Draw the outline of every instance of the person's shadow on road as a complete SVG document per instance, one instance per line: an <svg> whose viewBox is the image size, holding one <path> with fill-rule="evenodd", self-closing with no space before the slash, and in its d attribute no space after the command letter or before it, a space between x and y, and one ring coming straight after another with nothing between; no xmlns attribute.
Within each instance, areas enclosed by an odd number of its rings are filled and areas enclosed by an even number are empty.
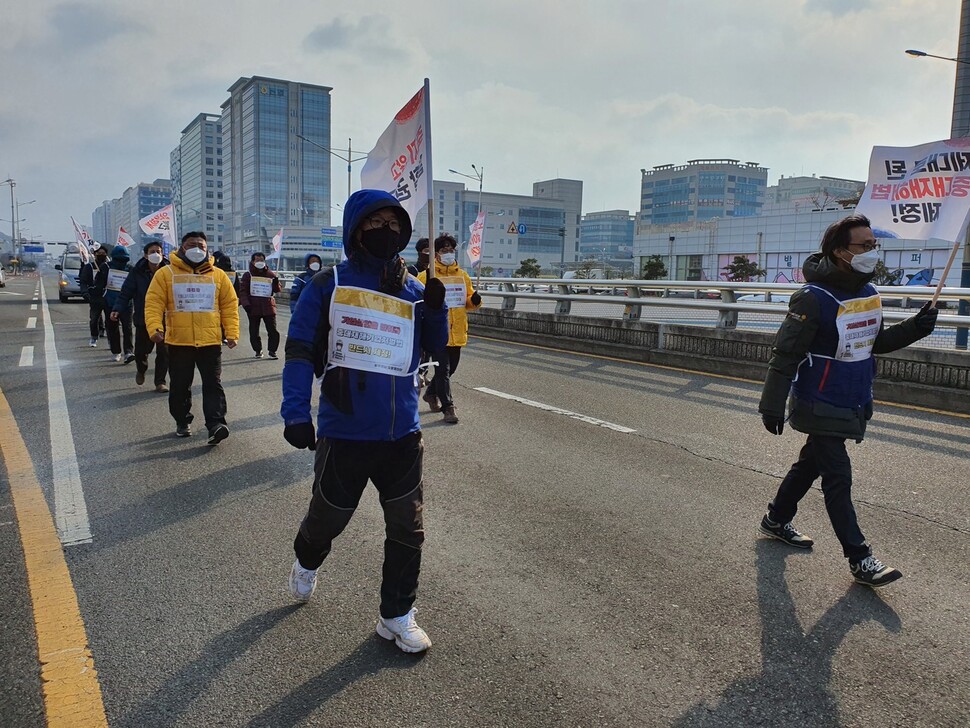
<svg viewBox="0 0 970 728"><path fill-rule="evenodd" d="M841 724L837 699L830 685L833 658L841 643L853 627L873 619L894 634L901 630L901 621L895 611L870 588L855 584L808 630L802 628L785 579L785 561L793 552L782 545L761 539L756 545L758 605L762 624L761 650L762 668L760 675L738 679L725 689L716 705L701 703L690 708L674 725L681 728L757 725L806 725L835 728Z"/></svg>

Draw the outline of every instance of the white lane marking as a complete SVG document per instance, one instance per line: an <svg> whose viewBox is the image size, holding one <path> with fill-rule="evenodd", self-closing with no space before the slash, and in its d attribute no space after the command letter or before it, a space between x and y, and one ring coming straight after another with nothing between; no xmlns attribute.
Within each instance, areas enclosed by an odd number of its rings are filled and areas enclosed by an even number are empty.
<svg viewBox="0 0 970 728"><path fill-rule="evenodd" d="M0 294L4 295L19 296L23 296L27 294L5 290L0 290Z"/></svg>
<svg viewBox="0 0 970 728"><path fill-rule="evenodd" d="M31 311L36 311L38 306L37 305L36 303L33 303L30 308Z"/></svg>
<svg viewBox="0 0 970 728"><path fill-rule="evenodd" d="M556 414L564 415L577 420L623 433L630 434L637 430L620 425L566 410L553 406L483 387L476 387L475 390L509 400Z"/></svg>
<svg viewBox="0 0 970 728"><path fill-rule="evenodd" d="M37 317L29 317L27 320L26 329L35 329L37 322Z"/></svg>
<svg viewBox="0 0 970 728"><path fill-rule="evenodd" d="M46 298L43 294L43 282L41 282L41 301L45 333L44 342L50 430L51 453L53 474L55 522L61 542L66 546L92 542L92 537L84 494L82 488L73 436L62 378L55 345L54 334Z"/></svg>
<svg viewBox="0 0 970 728"><path fill-rule="evenodd" d="M21 367L28 367L33 365L34 350L34 346L24 346L22 349L19 365Z"/></svg>

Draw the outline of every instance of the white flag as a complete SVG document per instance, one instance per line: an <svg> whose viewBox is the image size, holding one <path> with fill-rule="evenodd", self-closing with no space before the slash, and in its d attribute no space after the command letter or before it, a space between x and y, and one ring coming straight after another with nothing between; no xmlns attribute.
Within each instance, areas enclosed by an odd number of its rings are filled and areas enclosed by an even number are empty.
<svg viewBox="0 0 970 728"><path fill-rule="evenodd" d="M472 267L477 265L481 259L482 255L482 248L486 211L480 210L476 220L469 228L471 235L466 253Z"/></svg>
<svg viewBox="0 0 970 728"><path fill-rule="evenodd" d="M956 138L910 147L874 147L870 159L868 182L855 212L869 217L875 236L916 240L938 239L953 242L957 241L970 213L970 138Z"/></svg>
<svg viewBox="0 0 970 728"><path fill-rule="evenodd" d="M165 207L139 220L139 225L143 232L150 235L159 235L166 245L163 245L163 253L168 254L179 245L175 235L174 205L170 204Z"/></svg>
<svg viewBox="0 0 970 728"><path fill-rule="evenodd" d="M135 245L135 241L125 230L123 226L119 226L117 244L122 246L128 248Z"/></svg>
<svg viewBox="0 0 970 728"><path fill-rule="evenodd" d="M71 216L71 221L74 227L78 249L82 262L87 263L90 257L88 245L93 242L89 234L77 223L75 219Z"/></svg>
<svg viewBox="0 0 970 728"><path fill-rule="evenodd" d="M430 112L430 96L429 83L426 78L424 85L398 113L371 150L361 173L361 188L384 190L395 196L409 214L414 226L419 212L433 198L432 178Z"/></svg>
<svg viewBox="0 0 970 728"><path fill-rule="evenodd" d="M279 258L281 249L284 231L282 227L279 231L272 239L273 251L270 255L266 256L266 259Z"/></svg>

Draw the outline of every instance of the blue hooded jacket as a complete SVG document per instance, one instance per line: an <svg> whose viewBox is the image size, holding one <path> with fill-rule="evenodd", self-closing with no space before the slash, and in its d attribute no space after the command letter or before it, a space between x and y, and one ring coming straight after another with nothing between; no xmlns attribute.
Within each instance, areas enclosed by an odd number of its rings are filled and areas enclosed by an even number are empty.
<svg viewBox="0 0 970 728"><path fill-rule="evenodd" d="M120 245L116 245L111 252L108 268L113 270L130 271L130 256L126 248ZM104 294L104 299L106 304L109 309L113 309L119 297L119 291L111 290L106 288ZM107 283L107 274L105 271L105 283Z"/></svg>
<svg viewBox="0 0 970 728"><path fill-rule="evenodd" d="M283 373L281 415L286 425L312 422L311 397L315 376L324 375L318 415L317 437L364 441L394 441L419 430L417 383L413 375L399 376L335 367L325 371L329 337L330 302L335 288L334 268L318 272L303 289L289 324ZM382 208L395 208L401 223L401 250L406 246L411 232L410 219L398 201L390 193L374 190L361 190L348 198L343 217L343 246L348 259L335 266L340 285L379 291L385 264L366 253L354 241L354 232L365 217ZM403 289L389 295L414 303L415 331L410 369L418 367L422 350L437 351L446 347L448 336L447 305L438 310L428 310L423 301L424 287L412 276L405 276Z"/></svg>
<svg viewBox="0 0 970 728"><path fill-rule="evenodd" d="M313 271L309 269L310 259L314 257L320 261L322 271L322 257L319 253L311 252L304 255L304 271L295 277L291 285L289 303L290 313L292 314L295 310L297 302L303 290L309 282L319 271Z"/></svg>

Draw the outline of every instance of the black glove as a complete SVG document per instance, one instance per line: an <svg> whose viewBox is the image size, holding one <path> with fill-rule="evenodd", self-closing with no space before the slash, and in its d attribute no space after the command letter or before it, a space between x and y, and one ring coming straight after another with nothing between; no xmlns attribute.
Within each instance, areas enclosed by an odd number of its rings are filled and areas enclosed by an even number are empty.
<svg viewBox="0 0 970 728"><path fill-rule="evenodd" d="M304 449L315 450L316 438L316 434L312 422L304 422L285 426L283 435L286 441L294 447L298 449Z"/></svg>
<svg viewBox="0 0 970 728"><path fill-rule="evenodd" d="M481 296L476 290L471 297L471 301L473 305L478 306L481 304L482 300Z"/></svg>
<svg viewBox="0 0 970 728"><path fill-rule="evenodd" d="M937 308L931 308L932 301L927 301L913 318L917 329L923 336L928 335L934 331L937 322L938 312Z"/></svg>
<svg viewBox="0 0 970 728"><path fill-rule="evenodd" d="M444 285L437 277L428 279L425 285L424 296L424 301L429 308L435 310L441 310L444 305L446 290Z"/></svg>
<svg viewBox="0 0 970 728"><path fill-rule="evenodd" d="M784 418L765 414L762 414L762 421L767 431L775 435L781 435L784 430Z"/></svg>

